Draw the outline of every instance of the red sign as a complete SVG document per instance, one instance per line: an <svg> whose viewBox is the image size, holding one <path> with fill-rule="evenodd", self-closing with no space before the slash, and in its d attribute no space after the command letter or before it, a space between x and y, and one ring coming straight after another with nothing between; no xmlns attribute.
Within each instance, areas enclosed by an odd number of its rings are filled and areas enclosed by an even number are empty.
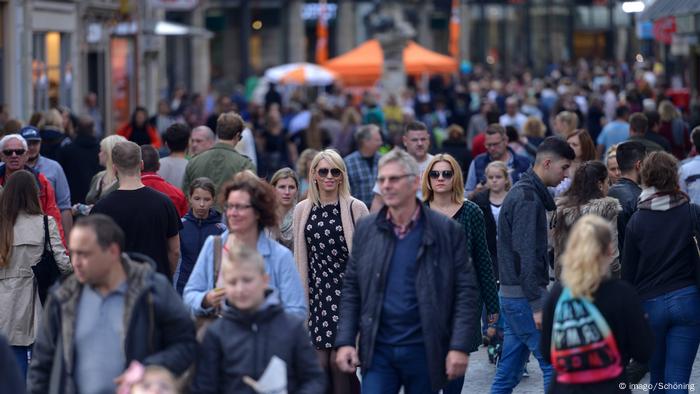
<svg viewBox="0 0 700 394"><path fill-rule="evenodd" d="M672 37L676 30L676 20L674 16L668 16L660 18L654 22L653 27L653 34L655 39L660 42L669 46L672 42Z"/></svg>

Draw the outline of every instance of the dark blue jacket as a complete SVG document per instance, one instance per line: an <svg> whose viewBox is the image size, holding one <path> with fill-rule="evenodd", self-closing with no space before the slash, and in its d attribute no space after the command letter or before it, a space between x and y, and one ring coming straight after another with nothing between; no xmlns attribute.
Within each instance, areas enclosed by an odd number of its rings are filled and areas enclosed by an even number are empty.
<svg viewBox="0 0 700 394"><path fill-rule="evenodd" d="M225 231L226 227L222 222L222 215L215 210L211 209L207 218L203 220L196 218L191 209L182 219L183 228L180 231L180 238L181 260L178 279L176 286L178 293L182 295L184 288L196 262L203 245L207 238L212 235L218 235Z"/></svg>
<svg viewBox="0 0 700 394"><path fill-rule="evenodd" d="M465 232L456 221L423 206L421 212L425 226L416 263L415 280L416 294L432 389L436 392L446 385L445 357L450 349L469 353L472 348L472 333L480 328L474 324L480 320L479 290L474 269L469 257ZM396 239L392 224L387 219L387 206L380 211L359 220L353 238L353 247L345 273L335 347L356 346L359 332L359 353L363 371L371 368L386 290L387 277Z"/></svg>
<svg viewBox="0 0 700 394"><path fill-rule="evenodd" d="M527 157L516 154L511 148L507 148L512 158L512 171L511 175L512 183L515 184L520 178L521 174L525 173L529 168L531 164L530 160ZM477 178L477 183L486 183L485 171L486 167L491 161L490 155L486 152L477 156L474 160L475 174ZM509 168L511 167L507 162Z"/></svg>

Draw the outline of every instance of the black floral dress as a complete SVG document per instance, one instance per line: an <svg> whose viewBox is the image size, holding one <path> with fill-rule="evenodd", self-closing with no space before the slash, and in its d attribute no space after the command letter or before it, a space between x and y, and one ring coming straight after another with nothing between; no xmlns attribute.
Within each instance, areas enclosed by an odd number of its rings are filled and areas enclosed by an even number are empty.
<svg viewBox="0 0 700 394"><path fill-rule="evenodd" d="M336 204L314 205L309 215L305 228L304 235L306 239L309 263L309 314L308 326L312 341L317 349L333 348L339 317L340 298L343 278L349 253L343 230L340 213L340 205Z"/></svg>

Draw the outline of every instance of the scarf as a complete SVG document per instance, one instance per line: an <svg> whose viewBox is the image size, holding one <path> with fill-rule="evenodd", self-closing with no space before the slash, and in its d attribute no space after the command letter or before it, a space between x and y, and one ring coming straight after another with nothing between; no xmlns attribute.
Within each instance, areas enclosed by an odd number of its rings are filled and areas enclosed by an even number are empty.
<svg viewBox="0 0 700 394"><path fill-rule="evenodd" d="M689 202L688 196L684 193L680 191L674 192L659 192L653 187L643 189L640 195L638 205L638 209L644 209L658 211L666 211Z"/></svg>
<svg viewBox="0 0 700 394"><path fill-rule="evenodd" d="M287 241L291 240L293 235L292 231L293 219L293 213L294 209L290 209L284 217L280 226L281 239Z"/></svg>

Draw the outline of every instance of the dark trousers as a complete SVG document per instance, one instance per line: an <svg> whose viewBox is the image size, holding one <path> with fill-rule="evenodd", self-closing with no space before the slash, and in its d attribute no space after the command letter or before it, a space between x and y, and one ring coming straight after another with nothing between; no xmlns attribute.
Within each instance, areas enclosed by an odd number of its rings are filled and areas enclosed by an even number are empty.
<svg viewBox="0 0 700 394"><path fill-rule="evenodd" d="M396 346L376 344L370 369L363 371L362 388L362 394L397 394L403 385L405 394L415 394L438 393L431 390L426 351L423 344L403 346Z"/></svg>

